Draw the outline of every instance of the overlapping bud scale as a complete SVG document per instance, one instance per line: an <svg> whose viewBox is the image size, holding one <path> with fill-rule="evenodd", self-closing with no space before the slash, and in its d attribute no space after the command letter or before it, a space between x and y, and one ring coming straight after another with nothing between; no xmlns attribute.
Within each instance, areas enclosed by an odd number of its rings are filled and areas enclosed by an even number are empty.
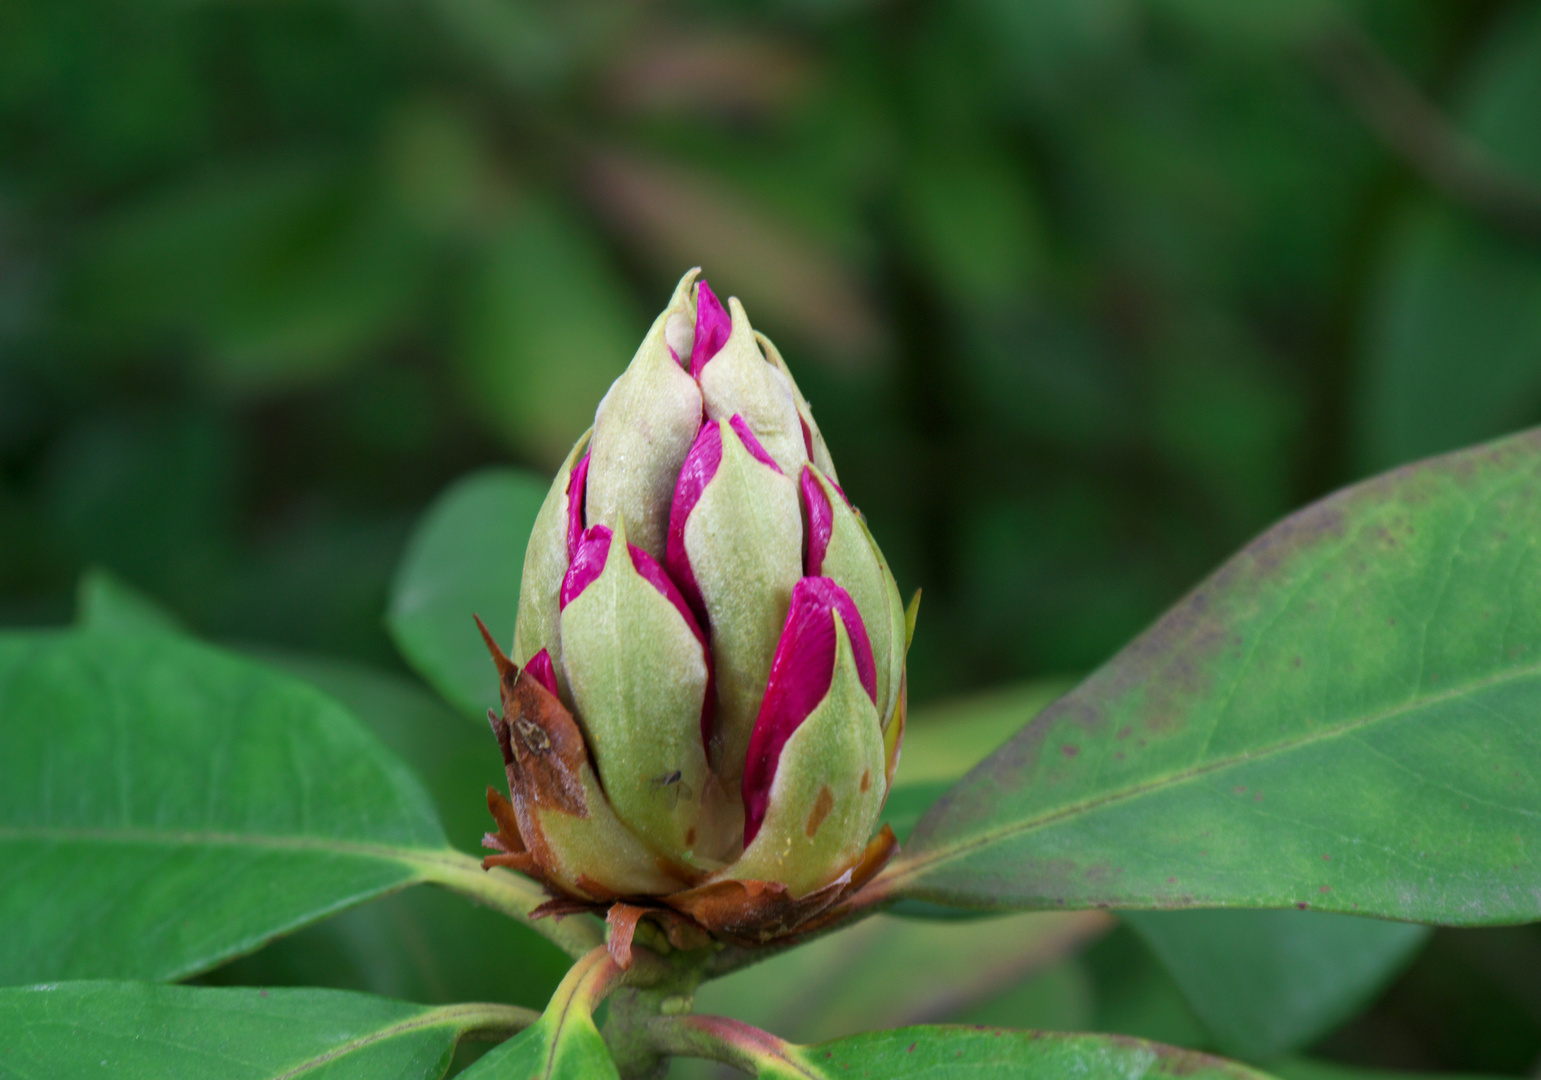
<svg viewBox="0 0 1541 1080"><path fill-rule="evenodd" d="M503 716L492 715L508 769L512 801L489 793L500 830L487 839L503 853L488 860L530 872L556 895L553 911L624 902L642 906L670 931L760 941L811 926L878 869L895 848L891 830L874 834L896 763L903 723L906 619L892 575L865 523L846 498L812 413L775 346L753 331L736 297L724 307L695 270L686 275L554 480L527 547L512 661L497 653L503 688Z"/></svg>

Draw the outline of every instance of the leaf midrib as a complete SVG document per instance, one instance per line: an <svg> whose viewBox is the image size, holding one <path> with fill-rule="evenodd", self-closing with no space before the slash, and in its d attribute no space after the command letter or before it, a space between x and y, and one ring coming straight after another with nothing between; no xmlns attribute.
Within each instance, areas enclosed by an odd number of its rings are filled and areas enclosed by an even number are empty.
<svg viewBox="0 0 1541 1080"><path fill-rule="evenodd" d="M252 847L281 850L316 851L370 857L416 865L439 864L458 867L474 859L450 847L436 848L378 844L318 836L290 835L260 835L211 831L159 831L140 827L118 828L70 828L50 826L0 826L0 842L35 840L61 842L104 842L150 846Z"/></svg>
<svg viewBox="0 0 1541 1080"><path fill-rule="evenodd" d="M1365 727L1392 720L1470 694L1541 674L1541 659L1526 665L1436 693L1330 728L1180 770L1119 791L1109 792L967 838L959 843L897 862L877 880L885 890L931 867L965 856L974 850L1049 826L1067 818L1139 797L1164 788L1178 786L1228 768L1350 734Z"/></svg>
<svg viewBox="0 0 1541 1080"><path fill-rule="evenodd" d="M270 1080L289 1080L376 1043L416 1031L438 1027L453 1027L459 1036L481 1025L490 1017L501 1017L508 1011L508 1007L480 1005L456 1005L442 1007L410 1019L374 1031L305 1060L283 1072L274 1075Z"/></svg>

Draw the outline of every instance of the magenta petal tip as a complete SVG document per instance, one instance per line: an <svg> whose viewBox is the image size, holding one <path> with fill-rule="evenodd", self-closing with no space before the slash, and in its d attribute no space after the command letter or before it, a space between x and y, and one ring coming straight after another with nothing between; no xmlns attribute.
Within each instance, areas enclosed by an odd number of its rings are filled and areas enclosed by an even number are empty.
<svg viewBox="0 0 1541 1080"><path fill-rule="evenodd" d="M752 430L739 414L734 414L730 420L730 425L750 454L757 460L781 474L782 470L760 442Z"/></svg>
<svg viewBox="0 0 1541 1080"><path fill-rule="evenodd" d="M612 531L604 525L595 525L583 531L578 541L573 547L569 566L562 582L559 597L559 608L563 609L603 572L612 539Z"/></svg>
<svg viewBox="0 0 1541 1080"><path fill-rule="evenodd" d="M665 563L669 577L677 584L702 626L707 622L704 603L685 546L684 535L686 524L707 485L715 475L721 462L721 435L718 423L706 421L702 426L682 466L673 496L666 544Z"/></svg>
<svg viewBox="0 0 1541 1080"><path fill-rule="evenodd" d="M845 625L861 683L870 698L876 700L876 674L870 639L850 594L830 578L805 576L794 588L789 611L772 663L767 687L750 741L742 784L745 818L745 845L751 844L764 819L775 774L786 742L829 692L836 661L837 637L833 616L837 615Z"/></svg>
<svg viewBox="0 0 1541 1080"><path fill-rule="evenodd" d="M553 663L547 649L543 648L527 661L524 670L554 696L558 695L558 688Z"/></svg>
<svg viewBox="0 0 1541 1080"><path fill-rule="evenodd" d="M800 484L807 524L805 539L805 573L810 576L820 576L833 531L833 510L827 494L814 475L810 466L805 466L801 475Z"/></svg>
<svg viewBox="0 0 1541 1080"><path fill-rule="evenodd" d="M694 343L690 360L690 374L698 381L705 366L723 347L731 334L731 318L704 279L698 283L697 296L697 312Z"/></svg>

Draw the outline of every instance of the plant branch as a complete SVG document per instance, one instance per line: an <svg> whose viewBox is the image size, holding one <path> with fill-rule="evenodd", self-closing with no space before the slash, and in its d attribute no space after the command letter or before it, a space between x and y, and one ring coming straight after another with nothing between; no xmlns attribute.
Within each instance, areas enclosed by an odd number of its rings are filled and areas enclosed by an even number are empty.
<svg viewBox="0 0 1541 1080"><path fill-rule="evenodd" d="M1533 240L1541 241L1541 189L1471 139L1418 89L1361 29L1341 24L1315 40L1311 49L1318 66L1386 147L1440 193L1503 228Z"/></svg>

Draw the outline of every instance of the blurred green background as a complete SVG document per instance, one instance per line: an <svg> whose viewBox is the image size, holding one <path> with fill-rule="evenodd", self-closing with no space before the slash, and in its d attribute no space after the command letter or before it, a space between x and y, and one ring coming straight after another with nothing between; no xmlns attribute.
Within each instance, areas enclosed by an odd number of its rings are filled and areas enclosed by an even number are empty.
<svg viewBox="0 0 1541 1080"><path fill-rule="evenodd" d="M1015 680L1090 669L1248 537L1291 508L1366 474L1541 419L1541 4L1474 0L782 0L766 3L563 0L14 0L0 7L0 624L67 622L81 571L98 564L156 597L201 633L405 670L382 626L388 583L412 524L435 493L474 467L509 462L547 472L559 461L684 269L697 263L777 341L813 404L845 483L883 543L903 590L926 589L910 685L919 704ZM1516 955L1535 961L1541 937L1437 936L1412 972L1338 1044L1341 1054L1406 1067L1520 1072L1541 1048L1541 997Z"/></svg>

